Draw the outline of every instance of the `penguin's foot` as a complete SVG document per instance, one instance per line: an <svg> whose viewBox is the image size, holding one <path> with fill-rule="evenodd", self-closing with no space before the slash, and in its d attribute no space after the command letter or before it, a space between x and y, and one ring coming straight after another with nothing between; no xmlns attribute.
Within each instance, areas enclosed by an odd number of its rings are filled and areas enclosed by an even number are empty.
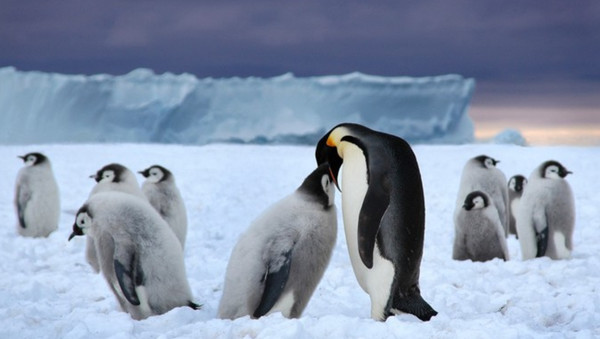
<svg viewBox="0 0 600 339"><path fill-rule="evenodd" d="M415 315L418 318L423 321L428 321L434 316L438 314L421 296L417 294L418 295L410 295L399 299L394 307L390 309L390 315L392 314L397 315L403 313L407 313Z"/></svg>

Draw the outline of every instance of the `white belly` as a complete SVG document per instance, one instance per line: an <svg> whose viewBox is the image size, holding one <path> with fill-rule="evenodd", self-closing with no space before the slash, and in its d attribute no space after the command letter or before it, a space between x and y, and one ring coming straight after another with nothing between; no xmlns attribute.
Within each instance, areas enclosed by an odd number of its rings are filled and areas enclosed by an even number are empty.
<svg viewBox="0 0 600 339"><path fill-rule="evenodd" d="M510 207L511 211L511 214L516 217L516 214L517 216L520 200L521 199L517 197L516 199L515 197L511 203Z"/></svg>
<svg viewBox="0 0 600 339"><path fill-rule="evenodd" d="M369 270L361 260L358 248L358 221L361 208L368 188L367 181L367 175L366 160L361 150L354 145L347 145L344 152L344 164L342 168L342 208L346 241L354 273L362 289L371 296L371 316L376 319L382 319L385 306L389 297L390 289L393 280L394 270L393 264L379 255L378 249L374 248L373 267Z"/></svg>

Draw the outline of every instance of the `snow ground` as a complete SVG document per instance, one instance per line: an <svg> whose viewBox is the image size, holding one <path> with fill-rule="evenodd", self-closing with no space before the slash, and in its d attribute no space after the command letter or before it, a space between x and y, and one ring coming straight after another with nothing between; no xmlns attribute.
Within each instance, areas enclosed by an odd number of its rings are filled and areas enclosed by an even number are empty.
<svg viewBox="0 0 600 339"><path fill-rule="evenodd" d="M480 144L457 146L414 146L422 173L427 207L427 222L420 282L422 295L440 314L427 323L409 315L393 317L384 322L371 321L369 298L359 287L353 274L346 248L338 193L338 238L330 264L301 319L290 320L275 314L256 320L241 318L233 321L216 319L216 311L221 294L227 260L239 234L268 206L294 190L315 166L314 148L301 146L210 145L198 146L120 144L0 146L0 273L0 338L165 338L184 337L207 338L377 338L381 337L490 338L600 338L600 182L597 178L600 161L600 147L526 147ZM77 238L67 243L76 212L95 183L87 177L109 162L120 162L136 172L156 163L172 169L187 205L189 225L185 254L187 273L196 302L205 304L201 311L181 307L163 315L137 321L121 311L101 275L94 274L84 259L85 238ZM577 207L573 257L569 260L554 261L544 258L522 262L518 242L513 236L508 239L511 261L495 260L483 263L461 262L451 260L453 233L452 215L462 168L467 159L484 153L501 160L499 167L508 177L520 173L528 176L544 159L560 160L574 175L567 177L573 189ZM50 157L61 191L62 212L59 229L46 239L19 238L15 230L16 219L13 207L14 181L22 162L15 156L38 150Z"/></svg>

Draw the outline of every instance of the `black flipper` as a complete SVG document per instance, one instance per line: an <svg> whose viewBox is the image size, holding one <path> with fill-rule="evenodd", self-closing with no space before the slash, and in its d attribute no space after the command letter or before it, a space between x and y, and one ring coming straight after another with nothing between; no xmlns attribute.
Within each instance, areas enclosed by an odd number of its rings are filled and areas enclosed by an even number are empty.
<svg viewBox="0 0 600 339"><path fill-rule="evenodd" d="M195 310L199 310L201 309L203 305L201 304L197 304L191 301L189 301L187 305L189 307Z"/></svg>
<svg viewBox="0 0 600 339"><path fill-rule="evenodd" d="M545 227L541 232L536 232L537 248L537 252L536 257L541 257L545 255L547 249L548 243L549 228Z"/></svg>
<svg viewBox="0 0 600 339"><path fill-rule="evenodd" d="M358 223L358 247L360 256L363 263L369 269L373 267L373 253L377 235L380 227L381 220L389 204L389 195L381 184L383 177L369 178L369 186L360 211ZM375 174L371 172L370 175Z"/></svg>
<svg viewBox="0 0 600 339"><path fill-rule="evenodd" d="M17 188L16 197L17 195L17 210L19 222L19 224L21 228L25 228L27 227L24 219L25 208L31 197L31 193L27 190L23 190L23 189L20 184Z"/></svg>
<svg viewBox="0 0 600 339"><path fill-rule="evenodd" d="M263 279L265 287L259 304L253 314L253 318L258 318L268 313L278 300L286 285L289 275L291 263L291 257L292 251L291 248L288 252L282 253L284 260L280 268L276 271L271 271L271 267L267 267L267 271Z"/></svg>
<svg viewBox="0 0 600 339"><path fill-rule="evenodd" d="M428 321L434 316L438 314L419 294L414 294L398 299L395 305L398 311L415 315L418 318L423 321Z"/></svg>
<svg viewBox="0 0 600 339"><path fill-rule="evenodd" d="M140 301L137 295L135 288L143 283L143 272L142 272L133 247L131 247L115 252L114 267L116 276L120 287L126 299L133 305L140 306Z"/></svg>

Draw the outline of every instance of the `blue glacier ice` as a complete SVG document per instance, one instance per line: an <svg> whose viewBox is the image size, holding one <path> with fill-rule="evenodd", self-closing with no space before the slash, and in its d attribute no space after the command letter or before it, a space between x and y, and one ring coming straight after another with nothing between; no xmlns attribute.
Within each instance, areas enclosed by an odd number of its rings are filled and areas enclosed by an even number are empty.
<svg viewBox="0 0 600 339"><path fill-rule="evenodd" d="M151 70L138 69L121 76L101 74L91 76L19 71L12 67L0 68L0 144L111 142L139 142L203 144L216 142L314 144L322 134L339 122L356 122L375 129L400 136L412 143L463 143L474 141L473 125L467 111L475 84L474 80L452 75L419 78L370 76L358 73L336 76L296 77L291 74L270 78L198 78L190 74L154 74Z"/></svg>

